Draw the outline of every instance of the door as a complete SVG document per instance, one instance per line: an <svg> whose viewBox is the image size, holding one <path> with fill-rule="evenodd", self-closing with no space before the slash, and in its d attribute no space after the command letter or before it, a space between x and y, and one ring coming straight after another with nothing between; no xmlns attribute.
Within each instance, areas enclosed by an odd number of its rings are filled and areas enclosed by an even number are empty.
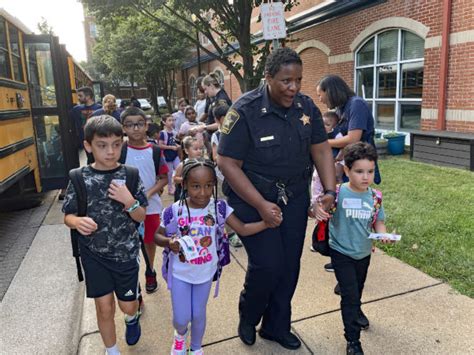
<svg viewBox="0 0 474 355"><path fill-rule="evenodd" d="M28 82L31 101L32 114L35 131L41 182L43 190L61 189L67 186L69 169L79 166L77 139L74 124L69 120L68 113L72 105L66 51L59 45L58 38L50 35L26 35L25 40L25 49L27 61Z"/></svg>

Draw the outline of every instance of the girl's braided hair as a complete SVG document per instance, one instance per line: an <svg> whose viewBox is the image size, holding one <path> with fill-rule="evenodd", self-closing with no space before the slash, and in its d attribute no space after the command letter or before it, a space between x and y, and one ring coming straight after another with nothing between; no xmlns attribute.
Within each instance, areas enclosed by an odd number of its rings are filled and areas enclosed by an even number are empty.
<svg viewBox="0 0 474 355"><path fill-rule="evenodd" d="M179 202L179 205L183 206L184 205L186 206L189 220L191 220L191 216L189 208L187 201L187 196L186 181L188 177L190 172L194 169L200 167L204 167L208 168L212 171L212 175L215 182L213 190L213 194L215 209L216 217L217 219L217 177L214 162L208 159L200 158L195 159L185 159L183 164L182 177L182 186L183 186Z"/></svg>

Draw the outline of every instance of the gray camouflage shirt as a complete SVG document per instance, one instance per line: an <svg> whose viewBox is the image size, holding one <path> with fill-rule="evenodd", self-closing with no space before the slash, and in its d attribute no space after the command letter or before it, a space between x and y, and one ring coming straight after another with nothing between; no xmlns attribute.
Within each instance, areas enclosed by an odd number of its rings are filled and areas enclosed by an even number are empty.
<svg viewBox="0 0 474 355"><path fill-rule="evenodd" d="M87 192L87 216L91 218L97 223L98 227L96 231L88 236L84 236L80 235L79 242L81 248L86 247L94 254L102 258L122 262L128 261L136 258L139 250L139 237L135 221L124 210L124 205L108 197L108 189L113 179L126 181L126 174L124 166L122 165L116 169L105 171L97 170L88 165L82 170ZM68 186L64 203L62 209L63 213L68 214L78 214L77 197L74 187L70 181ZM146 207L148 204L143 185L139 178L137 190L130 193L139 201L142 207Z"/></svg>

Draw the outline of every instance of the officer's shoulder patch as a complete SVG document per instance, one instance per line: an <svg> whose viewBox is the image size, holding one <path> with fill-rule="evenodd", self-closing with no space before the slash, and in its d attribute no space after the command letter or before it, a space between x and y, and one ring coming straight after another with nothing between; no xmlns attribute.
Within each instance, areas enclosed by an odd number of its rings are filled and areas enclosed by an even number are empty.
<svg viewBox="0 0 474 355"><path fill-rule="evenodd" d="M236 123L239 120L240 116L236 110L232 109L230 109L227 113L224 119L222 124L221 131L224 134L229 134Z"/></svg>

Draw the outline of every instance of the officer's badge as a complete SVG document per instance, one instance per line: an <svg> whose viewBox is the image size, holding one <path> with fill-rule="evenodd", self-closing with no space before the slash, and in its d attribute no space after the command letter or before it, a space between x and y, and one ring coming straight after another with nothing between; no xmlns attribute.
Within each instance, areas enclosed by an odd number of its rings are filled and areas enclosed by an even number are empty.
<svg viewBox="0 0 474 355"><path fill-rule="evenodd" d="M302 122L304 126L308 124L310 124L310 117L303 114L303 115L300 119Z"/></svg>
<svg viewBox="0 0 474 355"><path fill-rule="evenodd" d="M222 124L221 131L224 134L229 134L236 123L239 120L240 116L234 109L230 109L232 110L229 110L224 119Z"/></svg>

